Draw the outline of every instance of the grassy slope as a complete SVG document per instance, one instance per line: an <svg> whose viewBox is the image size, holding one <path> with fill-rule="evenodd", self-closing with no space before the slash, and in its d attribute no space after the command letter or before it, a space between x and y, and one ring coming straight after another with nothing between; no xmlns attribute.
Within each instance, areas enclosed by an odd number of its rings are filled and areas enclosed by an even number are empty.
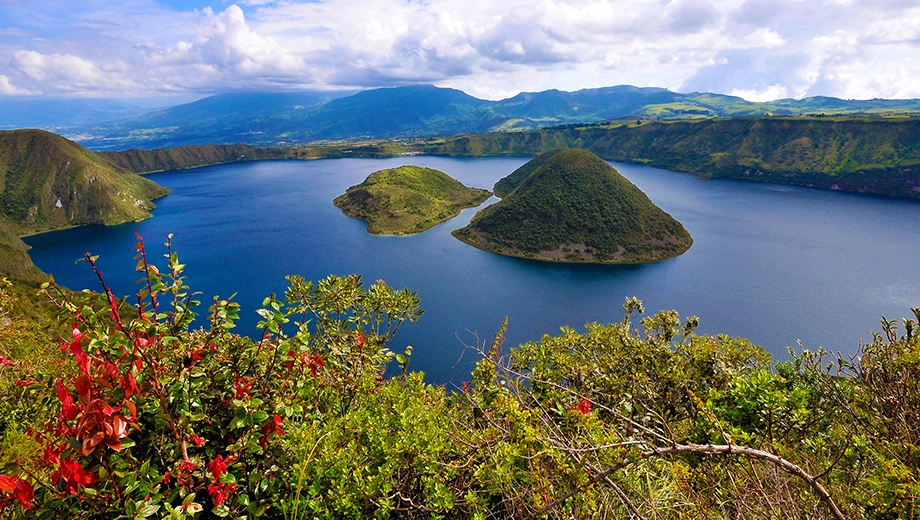
<svg viewBox="0 0 920 520"><path fill-rule="evenodd" d="M166 195L168 190L135 174L115 167L97 155L74 143L54 134L37 130L0 132L0 216L6 219L17 234L33 233L79 225L98 224L111 224L143 219L150 216L149 210L153 208L152 199Z"/></svg>
<svg viewBox="0 0 920 520"><path fill-rule="evenodd" d="M541 162L518 187L500 202L481 211L466 228L455 231L455 236L468 243L497 253L541 260L595 263L638 263L654 261L683 254L693 241L682 225L650 201L646 195L600 158L584 150L563 150L549 157L541 156L533 161Z"/></svg>
<svg viewBox="0 0 920 520"><path fill-rule="evenodd" d="M172 148L163 148L151 150L140 150L136 149L119 152L99 152L98 154L117 166L136 173L144 173L192 168L207 165L248 160L274 159L287 158L290 154L286 150L267 148L259 148L247 145L234 144L228 145L183 146Z"/></svg>
<svg viewBox="0 0 920 520"><path fill-rule="evenodd" d="M499 180L494 186L494 192L496 196L504 198L508 195L521 184L537 169L556 154L560 150L555 150L542 153L533 159L524 164L509 175Z"/></svg>
<svg viewBox="0 0 920 520"><path fill-rule="evenodd" d="M20 235L89 224L113 224L148 218L153 207L152 199L166 195L168 190L135 174L113 166L99 156L72 142L54 134L38 130L0 131L0 274L33 288L48 276L33 265L27 253L28 246L20 240Z"/></svg>
<svg viewBox="0 0 920 520"><path fill-rule="evenodd" d="M462 208L477 206L490 196L488 191L475 188L470 189L441 171L417 166L403 166L374 172L362 183L351 187L333 202L348 216L368 221L368 232L375 234L394 234L398 235L418 233L459 214Z"/></svg>
<svg viewBox="0 0 920 520"><path fill-rule="evenodd" d="M920 198L920 120L869 120L814 118L760 118L609 126L564 127L531 132L482 134L432 142L425 147L425 153L451 155L490 155L537 154L564 146L587 149L608 160L641 163L707 177L737 178L915 198Z"/></svg>

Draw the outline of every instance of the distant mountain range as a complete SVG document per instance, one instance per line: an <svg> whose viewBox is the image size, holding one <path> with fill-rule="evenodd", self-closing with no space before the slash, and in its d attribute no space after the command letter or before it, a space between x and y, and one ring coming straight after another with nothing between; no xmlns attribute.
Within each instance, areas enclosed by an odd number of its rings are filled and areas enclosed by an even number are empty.
<svg viewBox="0 0 920 520"><path fill-rule="evenodd" d="M423 85L350 92L242 93L216 95L192 103L151 111L117 103L88 100L72 101L73 109L67 112L65 100L41 110L8 100L0 102L0 110L8 105L15 108L0 111L0 128L31 126L52 128L92 149L103 150L146 149L182 145L242 143L261 146L280 146L340 140L413 138L499 131L523 130L570 124L583 124L619 119L694 119L720 117L801 116L920 116L920 100L844 100L827 97L813 97L800 100L787 99L764 103L749 102L739 97L708 93L681 94L664 89L618 86L567 92L556 90L522 94L499 101L481 100L454 89Z"/></svg>

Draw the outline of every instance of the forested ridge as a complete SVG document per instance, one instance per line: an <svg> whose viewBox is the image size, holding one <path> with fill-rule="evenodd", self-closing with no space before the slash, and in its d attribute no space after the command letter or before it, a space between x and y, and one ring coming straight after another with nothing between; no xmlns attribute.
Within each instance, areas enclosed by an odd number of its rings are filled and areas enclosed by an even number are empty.
<svg viewBox="0 0 920 520"><path fill-rule="evenodd" d="M610 161L638 163L697 175L703 178L733 178L920 199L920 119L799 117L765 117L662 122L650 121L561 126L535 130L487 133L445 138L334 144L272 149L262 149L239 145L214 145L103 153L107 160L135 172L180 169L239 160L276 159L312 159L332 157L385 157L419 153L455 156L535 155L561 148L582 148Z"/></svg>

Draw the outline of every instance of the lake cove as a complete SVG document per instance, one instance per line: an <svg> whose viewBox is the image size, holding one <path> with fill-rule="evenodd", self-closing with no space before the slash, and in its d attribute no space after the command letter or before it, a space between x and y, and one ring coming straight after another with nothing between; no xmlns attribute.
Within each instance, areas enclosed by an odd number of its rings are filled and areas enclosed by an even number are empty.
<svg viewBox="0 0 920 520"><path fill-rule="evenodd" d="M237 332L255 335L256 310L270 293L283 294L286 274L299 274L313 281L331 274L359 273L369 285L379 278L395 288L408 287L418 292L425 313L418 322L403 325L390 347L399 352L407 343L415 347L410 368L427 372L431 382L456 383L467 379L476 355L463 346L490 339L508 315L507 346L558 333L559 326L622 320L622 304L628 295L642 299L648 314L664 308L700 317L699 333L722 333L748 338L779 358L786 358L786 348L801 340L805 347L852 353L870 330L879 330L879 317L898 319L920 304L920 257L916 255L920 236L920 202L732 180L699 180L691 175L617 162L613 166L689 230L695 244L682 256L650 264L618 266L554 264L504 257L473 248L452 237L450 232L466 225L477 209L465 209L460 216L411 237L368 235L365 222L346 217L331 201L376 170L412 164L439 169L470 187L489 188L529 159L524 157L464 159L416 156L406 158L252 162L148 175L173 192L157 201L154 219L116 226L75 228L26 238L34 263L72 289L100 288L86 264L73 262L89 251L97 255L105 277L120 295L136 292L133 253L136 232L144 236L152 259L161 259L166 235L171 233L192 290L202 292L199 314L205 314L214 294L226 297L235 292L243 308Z"/></svg>

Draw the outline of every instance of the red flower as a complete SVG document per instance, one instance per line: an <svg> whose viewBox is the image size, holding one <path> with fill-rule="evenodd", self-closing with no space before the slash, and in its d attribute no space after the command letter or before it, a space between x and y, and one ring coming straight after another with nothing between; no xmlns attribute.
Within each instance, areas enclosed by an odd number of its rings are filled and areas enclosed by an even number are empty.
<svg viewBox="0 0 920 520"><path fill-rule="evenodd" d="M62 405L61 417L65 421L70 421L77 417L80 409L74 405L73 397L69 389L66 388L61 381L57 381L55 385L58 397Z"/></svg>
<svg viewBox="0 0 920 520"><path fill-rule="evenodd" d="M222 455L218 455L215 459L210 462L208 466L208 470L212 473L215 483L219 479L222 474L226 472L226 463L232 459L231 457L224 459Z"/></svg>
<svg viewBox="0 0 920 520"><path fill-rule="evenodd" d="M359 349L363 348L363 347L365 343L365 338L363 333L359 333L357 337L357 345Z"/></svg>
<svg viewBox="0 0 920 520"><path fill-rule="evenodd" d="M579 402L577 407L577 411L585 415L591 415L591 402L587 400L583 400Z"/></svg>
<svg viewBox="0 0 920 520"><path fill-rule="evenodd" d="M60 461L59 470L53 477L53 481L57 482L61 479L65 479L65 491L71 494L76 494L79 487L87 487L99 481L97 475L91 472L86 472L80 464L72 458L68 458Z"/></svg>
<svg viewBox="0 0 920 520"><path fill-rule="evenodd" d="M190 442L192 442L196 447L200 447L204 444L204 439L201 437L197 435L193 435L189 437Z"/></svg>
<svg viewBox="0 0 920 520"><path fill-rule="evenodd" d="M34 490L31 484L25 480L21 479L16 482L13 496L20 502L24 509L31 509L31 503L34 498Z"/></svg>
<svg viewBox="0 0 920 520"><path fill-rule="evenodd" d="M17 364L16 363L6 358L0 357L0 365L14 366Z"/></svg>
<svg viewBox="0 0 920 520"><path fill-rule="evenodd" d="M7 493L12 492L15 488L15 484L19 477L17 476L11 477L4 475L0 475L0 490Z"/></svg>
<svg viewBox="0 0 920 520"><path fill-rule="evenodd" d="M197 468L197 464L189 460L185 460L178 468L179 474L186 473L190 473Z"/></svg>
<svg viewBox="0 0 920 520"><path fill-rule="evenodd" d="M232 494L235 483L224 483L216 482L209 485L208 492L212 499L215 506L220 506Z"/></svg>
<svg viewBox="0 0 920 520"><path fill-rule="evenodd" d="M265 448L271 435L276 434L283 437L285 433L281 427L283 420L278 414L274 414L272 421L264 424L261 429L263 435L260 441L260 445Z"/></svg>
<svg viewBox="0 0 920 520"><path fill-rule="evenodd" d="M236 381L232 384L236 392L236 398L239 399L245 395L249 394L254 383L246 377L237 377Z"/></svg>

